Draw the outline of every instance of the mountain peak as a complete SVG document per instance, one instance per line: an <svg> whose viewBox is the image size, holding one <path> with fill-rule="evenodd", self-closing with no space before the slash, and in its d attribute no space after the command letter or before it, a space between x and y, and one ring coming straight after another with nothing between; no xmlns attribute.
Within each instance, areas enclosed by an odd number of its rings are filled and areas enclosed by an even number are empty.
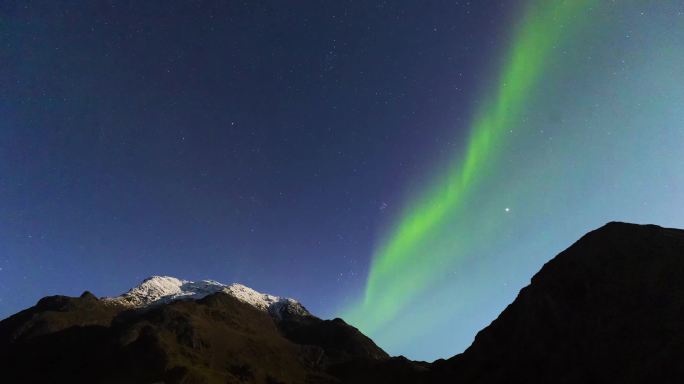
<svg viewBox="0 0 684 384"><path fill-rule="evenodd" d="M139 308L181 300L197 300L219 292L225 293L260 310L268 312L281 318L283 311L302 316L310 316L309 312L297 301L293 299L262 293L239 283L233 283L228 285L212 280L191 281L169 276L160 276L154 275L145 279L138 285L120 296L103 298L105 301L135 308Z"/></svg>

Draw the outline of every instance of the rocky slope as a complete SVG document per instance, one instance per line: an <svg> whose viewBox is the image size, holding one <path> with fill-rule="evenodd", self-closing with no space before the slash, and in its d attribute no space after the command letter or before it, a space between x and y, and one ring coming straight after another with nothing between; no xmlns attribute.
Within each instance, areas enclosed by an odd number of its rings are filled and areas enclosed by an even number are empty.
<svg viewBox="0 0 684 384"><path fill-rule="evenodd" d="M619 223L611 223L588 234L550 261L533 277L530 285L522 289L518 296L491 325L479 332L473 344L462 354L445 361L437 362L433 370L438 380L468 383L663 383L684 382L684 230Z"/></svg>
<svg viewBox="0 0 684 384"><path fill-rule="evenodd" d="M99 299L87 292L77 298L54 296L42 299L37 305L0 322L0 375L8 382L36 383L53 382L86 383L330 383L340 382L330 373L331 367L357 360L387 360L389 356L369 339L340 319L322 320L312 315L295 300L263 294L237 284L227 286L212 281L190 282L168 277L152 277L122 296Z"/></svg>

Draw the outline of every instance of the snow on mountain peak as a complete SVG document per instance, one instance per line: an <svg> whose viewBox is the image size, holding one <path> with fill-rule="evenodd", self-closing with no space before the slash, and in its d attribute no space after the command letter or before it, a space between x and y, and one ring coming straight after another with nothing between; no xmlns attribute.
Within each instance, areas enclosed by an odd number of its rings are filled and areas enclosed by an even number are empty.
<svg viewBox="0 0 684 384"><path fill-rule="evenodd" d="M267 310L271 305L284 299L273 295L260 293L246 286L236 283L231 284L231 285L224 287L223 291L240 300L262 310Z"/></svg>
<svg viewBox="0 0 684 384"><path fill-rule="evenodd" d="M299 315L310 315L306 309L298 302L292 299L261 293L241 284L235 283L226 285L213 280L204 280L195 282L168 276L153 276L146 279L139 285L119 296L103 298L107 301L135 308L145 307L156 304L166 303L177 300L189 299L196 300L217 292L223 292L232 296L241 301L251 305L260 310L267 311L278 318L282 317L284 311Z"/></svg>

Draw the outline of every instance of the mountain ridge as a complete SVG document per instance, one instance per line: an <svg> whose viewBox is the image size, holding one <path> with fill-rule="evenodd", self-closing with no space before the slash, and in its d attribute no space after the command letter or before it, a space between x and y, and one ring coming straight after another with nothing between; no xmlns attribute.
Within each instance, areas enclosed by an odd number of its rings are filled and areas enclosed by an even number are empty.
<svg viewBox="0 0 684 384"><path fill-rule="evenodd" d="M324 383L407 383L426 384L456 382L473 383L543 383L606 382L610 383L679 382L684 378L684 283L684 230L613 222L590 232L548 262L532 277L530 282L492 323L479 332L471 346L460 354L428 364L390 356L366 336L340 319L322 320L306 311L296 300L263 294L241 285L226 285L213 281L190 282L170 277L156 276L126 292L135 299L98 298L86 290L80 297L52 296L43 298L34 306L0 321L0 361L6 362L1 378L29 383L66 380L73 383Z"/></svg>
<svg viewBox="0 0 684 384"><path fill-rule="evenodd" d="M134 308L141 308L154 305L158 305L180 300L196 300L220 292L228 294L260 310L266 311L278 317L284 311L298 314L302 316L311 316L310 312L300 303L293 299L259 292L240 283L224 284L214 280L191 281L169 276L154 275L145 279L138 285L118 296L101 298L104 302Z"/></svg>
<svg viewBox="0 0 684 384"><path fill-rule="evenodd" d="M617 382L621 383L680 382L684 377L684 367L678 363L684 360L684 281L680 278L684 273L684 230L619 222L611 222L588 233L543 265L530 282L491 324L478 332L472 345L462 353L436 363L434 369L438 378L471 383L534 383Z"/></svg>

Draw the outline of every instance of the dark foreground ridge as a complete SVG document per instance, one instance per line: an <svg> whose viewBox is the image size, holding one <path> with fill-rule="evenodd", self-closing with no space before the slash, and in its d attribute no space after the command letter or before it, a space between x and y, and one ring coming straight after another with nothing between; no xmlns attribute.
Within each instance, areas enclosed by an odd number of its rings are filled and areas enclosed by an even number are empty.
<svg viewBox="0 0 684 384"><path fill-rule="evenodd" d="M437 383L651 383L684 382L684 230L619 223L611 223L588 234L545 265L494 322L478 334L472 346L462 354L430 364L390 357L368 338L340 319L322 320L308 314L288 313L275 316L220 292L198 300L177 301L142 309L131 309L104 301L87 292L77 298L59 296L45 297L34 306L0 322L0 382L7 383Z"/></svg>

